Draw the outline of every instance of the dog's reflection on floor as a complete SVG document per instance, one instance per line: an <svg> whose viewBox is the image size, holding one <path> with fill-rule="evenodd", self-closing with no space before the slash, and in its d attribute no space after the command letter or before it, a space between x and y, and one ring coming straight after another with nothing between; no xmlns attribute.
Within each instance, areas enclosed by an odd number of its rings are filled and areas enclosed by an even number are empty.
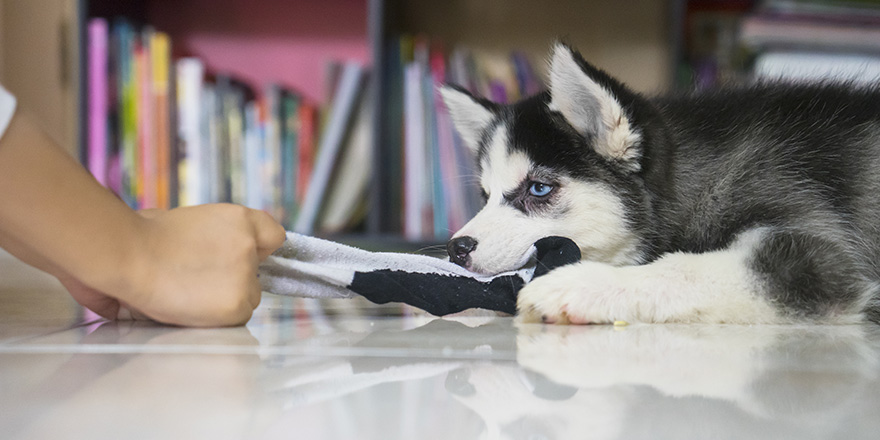
<svg viewBox="0 0 880 440"><path fill-rule="evenodd" d="M874 416L862 417L880 404L878 374L880 330L873 326L723 326L644 325L624 327L597 326L565 327L523 326L517 340L519 364L525 369L542 373L552 381L578 388L578 393L604 395L604 408L597 412L609 416L616 406L621 414L617 437L644 438L700 435L715 438L826 438L844 433L860 438L880 427ZM573 417L570 423L583 423ZM680 423L690 418L694 423Z"/></svg>
<svg viewBox="0 0 880 440"><path fill-rule="evenodd" d="M844 433L857 438L880 429L880 421L868 414L880 404L880 381L878 377L880 329L870 326L752 326L633 325L626 327L596 326L575 327L531 325L510 326L508 321L492 321L475 327L448 320L435 320L424 326L406 331L381 331L368 334L354 345L373 348L409 346L458 353L448 358L428 357L423 359L383 357L324 358L282 367L271 373L275 378L273 394L291 410L383 384L442 378L447 395L474 412L485 424L483 438L579 438L588 433L590 438L656 438L660 437L751 438L824 438ZM492 353L516 352L516 362L500 358L492 360ZM392 417L376 413L366 417Z"/></svg>

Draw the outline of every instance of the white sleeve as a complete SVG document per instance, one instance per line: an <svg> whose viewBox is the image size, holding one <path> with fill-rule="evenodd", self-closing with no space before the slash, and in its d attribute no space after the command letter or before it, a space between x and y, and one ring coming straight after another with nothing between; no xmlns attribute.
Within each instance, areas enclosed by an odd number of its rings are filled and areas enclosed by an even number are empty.
<svg viewBox="0 0 880 440"><path fill-rule="evenodd" d="M0 138L2 138L13 116L16 106L16 98L12 95L1 86L0 87Z"/></svg>

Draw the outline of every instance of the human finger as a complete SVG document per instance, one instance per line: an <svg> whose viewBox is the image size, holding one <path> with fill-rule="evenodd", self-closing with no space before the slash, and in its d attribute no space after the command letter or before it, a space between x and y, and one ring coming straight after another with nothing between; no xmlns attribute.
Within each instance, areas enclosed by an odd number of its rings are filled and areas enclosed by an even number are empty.
<svg viewBox="0 0 880 440"><path fill-rule="evenodd" d="M255 237L257 245L257 253L260 261L264 260L282 245L286 237L286 233L282 225L277 222L268 214L262 211L254 210L250 210L250 218L254 227Z"/></svg>

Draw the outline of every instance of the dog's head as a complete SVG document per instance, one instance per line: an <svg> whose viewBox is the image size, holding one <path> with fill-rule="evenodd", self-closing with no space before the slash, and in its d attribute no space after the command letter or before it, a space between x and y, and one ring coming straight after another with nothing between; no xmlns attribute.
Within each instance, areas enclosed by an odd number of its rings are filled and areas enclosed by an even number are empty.
<svg viewBox="0 0 880 440"><path fill-rule="evenodd" d="M452 261L479 273L493 274L520 268L530 260L534 242L543 237L554 235L568 237L577 243L585 259L621 264L637 262L642 258L639 234L633 226L647 199L641 177L644 137L632 110L644 100L605 73L586 63L577 52L562 44L556 44L551 57L548 91L508 106L503 106L475 97L459 88L445 87L440 91L463 142L476 153L486 206L454 236L447 246Z"/></svg>

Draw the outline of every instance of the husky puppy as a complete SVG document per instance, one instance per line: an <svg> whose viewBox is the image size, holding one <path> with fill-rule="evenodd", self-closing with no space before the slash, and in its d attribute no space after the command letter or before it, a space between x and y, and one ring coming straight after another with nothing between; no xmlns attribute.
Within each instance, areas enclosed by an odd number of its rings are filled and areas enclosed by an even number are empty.
<svg viewBox="0 0 880 440"><path fill-rule="evenodd" d="M855 323L878 318L880 243L880 87L858 88L845 84L790 85L767 84L681 96L647 99L587 62L573 48L557 43L551 55L548 91L504 107L450 86L440 90L460 136L477 154L486 206L454 236L447 246L451 260L478 273L493 274L520 268L528 262L536 240L553 234L573 239L581 250L584 261L557 269L531 283L518 294L518 312L522 320L563 323L664 322L737 323Z"/></svg>

